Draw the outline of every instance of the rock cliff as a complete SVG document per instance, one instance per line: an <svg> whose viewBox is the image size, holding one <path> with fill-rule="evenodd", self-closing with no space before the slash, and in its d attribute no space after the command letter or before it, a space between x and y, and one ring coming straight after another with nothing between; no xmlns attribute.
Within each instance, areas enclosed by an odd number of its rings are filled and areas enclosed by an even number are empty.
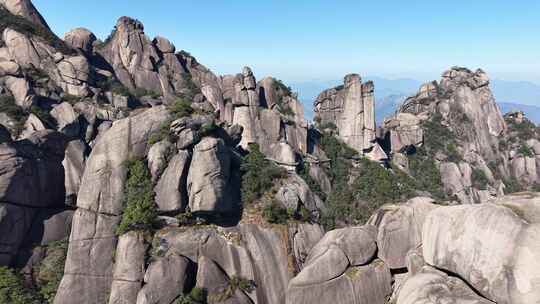
<svg viewBox="0 0 540 304"><path fill-rule="evenodd" d="M1 303L168 304L239 303L243 304L360 303L539 303L540 251L538 236L540 175L540 129L519 112L502 115L491 92L487 73L455 67L443 73L441 80L425 84L401 106L400 110L377 129L374 118L374 85L355 74L346 75L342 86L323 91L314 102L315 122L306 121L299 98L286 84L270 76L257 80L248 66L235 75L217 75L163 37L148 38L141 21L121 16L109 38L101 42L89 29L77 28L65 34L63 40L55 36L30 1L0 1L0 299Z"/></svg>

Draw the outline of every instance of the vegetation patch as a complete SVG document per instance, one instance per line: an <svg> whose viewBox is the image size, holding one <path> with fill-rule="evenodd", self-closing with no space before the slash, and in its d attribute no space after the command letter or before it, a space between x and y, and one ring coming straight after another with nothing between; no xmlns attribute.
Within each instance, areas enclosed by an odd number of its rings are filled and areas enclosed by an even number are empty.
<svg viewBox="0 0 540 304"><path fill-rule="evenodd" d="M64 273L64 267L66 259L68 247L68 243L66 239L59 241L53 242L47 245L47 254L41 263L38 270L37 279L40 295L49 303L53 303L57 290Z"/></svg>
<svg viewBox="0 0 540 304"><path fill-rule="evenodd" d="M439 170L434 160L427 153L425 149L422 147L417 150L415 154L409 156L409 171L415 182L415 187L419 190L426 191L432 194L434 198L442 200L446 199L446 194L443 189L443 185Z"/></svg>
<svg viewBox="0 0 540 304"><path fill-rule="evenodd" d="M20 107L16 105L14 97L7 95L0 96L0 111L5 113L15 122L14 131L16 137L21 133L24 128L24 124L27 118L28 118L28 114Z"/></svg>
<svg viewBox="0 0 540 304"><path fill-rule="evenodd" d="M154 194L150 174L146 164L141 160L136 159L127 161L126 165L128 170L124 196L124 207L122 215L122 219L116 230L117 235L121 235L132 230L147 231L151 229L157 217L157 212L154 200Z"/></svg>
<svg viewBox="0 0 540 304"><path fill-rule="evenodd" d="M473 187L474 187L480 190L486 190L489 183L489 181L486 175L483 170L477 169L473 169L471 176L472 183Z"/></svg>
<svg viewBox="0 0 540 304"><path fill-rule="evenodd" d="M534 151L526 144L525 143L521 145L517 152L519 154L526 157L534 157L535 155Z"/></svg>
<svg viewBox="0 0 540 304"><path fill-rule="evenodd" d="M39 298L32 290L25 287L23 283L23 279L20 274L13 270L9 268L1 266L0 269L0 303L11 304L23 304L40 303Z"/></svg>
<svg viewBox="0 0 540 304"><path fill-rule="evenodd" d="M244 157L240 168L242 176L241 190L242 200L245 205L258 199L269 189L273 186L274 180L286 177L286 171L269 160L266 159L265 155L261 152L258 144L253 143L248 145L250 153Z"/></svg>
<svg viewBox="0 0 540 304"><path fill-rule="evenodd" d="M326 193L323 192L320 186L317 181L316 181L311 177L309 173L310 169L310 164L304 162L299 165L298 172L298 174L307 184L312 192L317 195L317 196L323 200L326 200Z"/></svg>
<svg viewBox="0 0 540 304"><path fill-rule="evenodd" d="M174 304L208 304L207 299L208 295L206 290L202 288L200 288L194 287L188 294L184 294L180 295L180 297L175 300Z"/></svg>
<svg viewBox="0 0 540 304"><path fill-rule="evenodd" d="M184 98L177 98L175 102L169 106L169 110L173 115L174 116L173 120L179 119L180 118L189 116L194 113L194 109L191 106L191 102L188 100Z"/></svg>
<svg viewBox="0 0 540 304"><path fill-rule="evenodd" d="M245 293L250 293L256 289L256 284L254 281L243 278L236 276L230 278L228 286L222 291L216 293L212 293L208 295L208 303L221 303L234 296L237 291L239 290Z"/></svg>

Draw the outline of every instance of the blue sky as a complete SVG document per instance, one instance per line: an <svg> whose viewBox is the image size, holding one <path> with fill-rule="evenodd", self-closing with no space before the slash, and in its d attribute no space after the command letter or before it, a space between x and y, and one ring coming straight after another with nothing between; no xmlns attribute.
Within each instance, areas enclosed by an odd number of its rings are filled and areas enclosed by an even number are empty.
<svg viewBox="0 0 540 304"><path fill-rule="evenodd" d="M330 1L308 0L247 1L239 0L224 1L122 0L33 0L35 6L39 9L55 32L61 36L70 29L80 26L89 28L100 38L106 37L120 16L127 15L143 21L148 36L162 35L173 41L178 49L185 49L218 74L237 73L245 65L251 66L258 76L271 75L292 82L316 79L341 79L343 75L351 72L393 78L404 77L422 80L438 79L442 71L454 65L485 69L491 77L510 80L526 80L540 83L540 0L518 1L487 0L419 1L409 0Z"/></svg>

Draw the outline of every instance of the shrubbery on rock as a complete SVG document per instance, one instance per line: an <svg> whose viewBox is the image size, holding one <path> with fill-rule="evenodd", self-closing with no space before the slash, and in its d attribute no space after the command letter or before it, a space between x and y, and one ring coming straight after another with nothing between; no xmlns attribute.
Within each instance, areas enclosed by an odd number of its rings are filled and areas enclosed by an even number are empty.
<svg viewBox="0 0 540 304"><path fill-rule="evenodd" d="M122 215L122 219L116 230L116 234L120 235L132 230L148 230L152 228L157 216L156 206L154 200L154 194L151 180L151 176L145 163L141 160L131 160L127 162L128 176L125 188L124 199L124 209Z"/></svg>

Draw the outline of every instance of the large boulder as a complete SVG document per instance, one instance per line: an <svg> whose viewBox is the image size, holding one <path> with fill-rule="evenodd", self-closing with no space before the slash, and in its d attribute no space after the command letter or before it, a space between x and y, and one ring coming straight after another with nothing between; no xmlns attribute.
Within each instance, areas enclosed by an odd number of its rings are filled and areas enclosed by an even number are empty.
<svg viewBox="0 0 540 304"><path fill-rule="evenodd" d="M144 276L144 282L146 283L137 296L136 304L169 304L185 290L188 281L189 261L187 258L173 254L157 259L149 265Z"/></svg>
<svg viewBox="0 0 540 304"><path fill-rule="evenodd" d="M25 140L9 143L0 144L0 167L3 173L0 177L0 201L21 206L36 207L50 207L63 205L65 197L64 178L64 169L62 165L66 143L65 137L61 134L50 130L37 131Z"/></svg>
<svg viewBox="0 0 540 304"><path fill-rule="evenodd" d="M138 232L129 232L119 237L118 244L116 249L115 258L114 277L111 288L111 293L108 304L131 304L136 303L138 293L142 285L145 272L145 261L148 245L145 240L143 234Z"/></svg>
<svg viewBox="0 0 540 304"><path fill-rule="evenodd" d="M233 211L238 205L231 188L231 153L228 148L224 143L222 139L210 137L205 137L193 148L193 155L187 179L187 188L189 196L189 205L192 212L224 213Z"/></svg>
<svg viewBox="0 0 540 304"><path fill-rule="evenodd" d="M172 157L154 189L155 193L156 193L155 200L159 210L163 212L180 211L184 211L188 203L186 184L188 173L190 157L189 153L186 151L180 151Z"/></svg>
<svg viewBox="0 0 540 304"><path fill-rule="evenodd" d="M32 224L33 217L36 212L32 209L18 206L10 204L0 203L0 266L10 266L13 260L17 255L17 253L26 235Z"/></svg>
<svg viewBox="0 0 540 304"><path fill-rule="evenodd" d="M407 279L403 284L400 289L396 304L438 303L458 303L481 304L492 304L494 303L479 296L463 281L456 277L452 277L440 271L428 266L426 266L417 274Z"/></svg>
<svg viewBox="0 0 540 304"><path fill-rule="evenodd" d="M287 294L287 302L292 304L311 303L384 303L387 296L391 294L391 277L389 268L380 260L373 260L377 249L376 244L376 227L367 225L360 227L356 227L334 230L327 233L313 248L307 259L301 272L289 282Z"/></svg>
<svg viewBox="0 0 540 304"><path fill-rule="evenodd" d="M427 216L423 229L423 253L426 263L457 274L488 299L498 303L534 303L540 301L540 266L538 262L540 258L540 193L524 193L501 198L495 204L464 205L438 208Z"/></svg>
<svg viewBox="0 0 540 304"><path fill-rule="evenodd" d="M388 205L384 206L377 211L368 222L369 223L378 227L377 243L378 251L378 257L386 263L391 269L397 269L406 267L406 256L409 251L418 247L422 244L422 229L426 216L438 206L434 204L434 199L423 197L417 197L401 205Z"/></svg>
<svg viewBox="0 0 540 304"><path fill-rule="evenodd" d="M82 50L88 53L91 53L93 49L93 44L97 39L95 35L87 29L83 28L77 28L65 33L64 37L64 41L73 48L77 48Z"/></svg>

